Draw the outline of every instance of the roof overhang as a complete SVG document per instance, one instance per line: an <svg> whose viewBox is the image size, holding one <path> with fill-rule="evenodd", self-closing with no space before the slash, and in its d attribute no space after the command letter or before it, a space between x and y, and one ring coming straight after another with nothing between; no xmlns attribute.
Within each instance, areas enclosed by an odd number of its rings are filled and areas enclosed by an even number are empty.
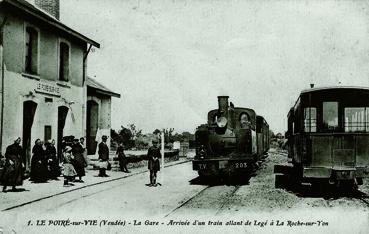
<svg viewBox="0 0 369 234"><path fill-rule="evenodd" d="M90 77L87 76L87 83L86 81L87 88L88 90L86 91L91 92L96 94L105 95L103 96L108 96L120 98L122 96L118 93L116 93L111 90L100 83L94 79Z"/></svg>
<svg viewBox="0 0 369 234"><path fill-rule="evenodd" d="M92 89L96 92L95 93L107 96L111 96L113 97L120 98L121 96L120 94L112 92L109 91L96 88L97 87L88 86L88 88Z"/></svg>
<svg viewBox="0 0 369 234"><path fill-rule="evenodd" d="M0 4L4 4L5 3L17 9L29 14L34 17L70 35L98 48L100 48L100 44L93 40L74 30L65 25L56 19L50 16L44 12L40 10L31 4L25 1L15 0L0 0Z"/></svg>

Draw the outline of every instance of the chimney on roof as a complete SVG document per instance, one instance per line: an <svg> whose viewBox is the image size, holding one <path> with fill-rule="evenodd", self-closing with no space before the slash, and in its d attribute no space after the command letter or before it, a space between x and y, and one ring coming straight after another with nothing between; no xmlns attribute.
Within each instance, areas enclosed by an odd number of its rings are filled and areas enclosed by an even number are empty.
<svg viewBox="0 0 369 234"><path fill-rule="evenodd" d="M60 16L60 0L35 0L35 5L48 13L54 17L59 20Z"/></svg>

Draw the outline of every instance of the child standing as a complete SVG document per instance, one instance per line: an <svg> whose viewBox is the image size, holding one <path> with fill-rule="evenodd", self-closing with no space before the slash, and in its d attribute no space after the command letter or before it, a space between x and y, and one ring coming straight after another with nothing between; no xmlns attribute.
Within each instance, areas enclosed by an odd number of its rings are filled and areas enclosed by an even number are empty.
<svg viewBox="0 0 369 234"><path fill-rule="evenodd" d="M71 154L72 149L70 146L66 146L65 150L63 154L63 170L64 182L64 186L73 185L68 183L69 182L73 181L74 178L77 174L72 164L72 152Z"/></svg>

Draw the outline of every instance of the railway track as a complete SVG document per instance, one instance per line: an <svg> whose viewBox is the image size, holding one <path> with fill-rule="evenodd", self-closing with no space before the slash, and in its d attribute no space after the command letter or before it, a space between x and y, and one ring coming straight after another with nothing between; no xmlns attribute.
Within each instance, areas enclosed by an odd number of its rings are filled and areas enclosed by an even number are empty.
<svg viewBox="0 0 369 234"><path fill-rule="evenodd" d="M230 203L231 198L233 197L235 193L239 190L240 186L241 185L236 185L232 192L228 195L228 199L227 199L223 202L221 206L217 211L215 214L215 215L219 215Z"/></svg>
<svg viewBox="0 0 369 234"><path fill-rule="evenodd" d="M239 189L241 186L239 185L235 185L237 186L228 186L231 187L229 192L229 189L219 188L225 190L223 193L219 193L219 191L215 191L215 193L221 194L214 200L218 200L218 198L222 199L224 200L218 204L220 204L218 208L216 209L215 214L215 215L219 215L231 202L231 200L234 195ZM200 199L202 195L203 196L206 196L206 192L212 193L210 192L213 192L208 190L212 189L216 189L218 187L216 186L207 186L201 190L188 199L164 216L164 218L173 215L179 211L179 210L184 208L192 202L196 203L196 199Z"/></svg>
<svg viewBox="0 0 369 234"><path fill-rule="evenodd" d="M363 203L368 207L369 207L369 195L361 191L357 190L355 190L353 195L354 195L353 197L359 200Z"/></svg>

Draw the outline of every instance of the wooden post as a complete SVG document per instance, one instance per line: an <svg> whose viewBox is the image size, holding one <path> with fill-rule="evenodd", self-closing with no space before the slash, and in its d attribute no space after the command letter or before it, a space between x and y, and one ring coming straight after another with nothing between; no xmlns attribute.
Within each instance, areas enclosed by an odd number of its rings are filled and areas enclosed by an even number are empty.
<svg viewBox="0 0 369 234"><path fill-rule="evenodd" d="M161 184L165 183L164 182L164 131L162 131L161 134L161 161L162 159L161 168Z"/></svg>

